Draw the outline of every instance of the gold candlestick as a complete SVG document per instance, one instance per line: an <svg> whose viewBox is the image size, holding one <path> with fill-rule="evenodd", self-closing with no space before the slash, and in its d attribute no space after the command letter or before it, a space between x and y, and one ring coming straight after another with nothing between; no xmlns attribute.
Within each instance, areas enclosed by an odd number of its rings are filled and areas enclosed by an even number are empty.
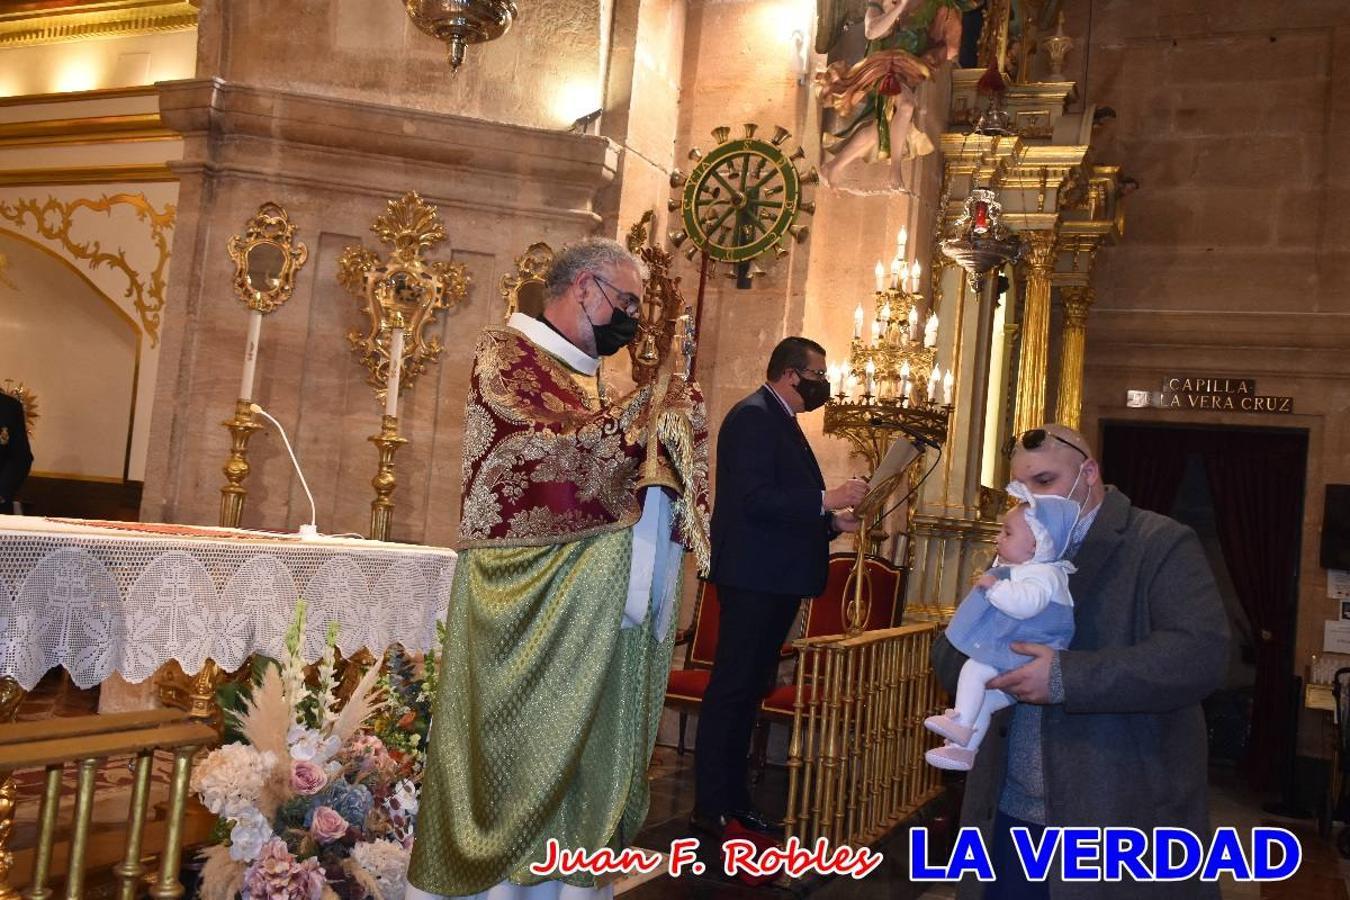
<svg viewBox="0 0 1350 900"><path fill-rule="evenodd" d="M233 528L239 526L247 490L243 484L251 469L247 456L247 445L252 433L262 427L254 421L250 400L240 398L236 404L235 414L233 419L220 423L229 430L232 436L230 454L222 470L228 482L221 489L220 526Z"/></svg>
<svg viewBox="0 0 1350 900"><path fill-rule="evenodd" d="M20 894L9 884L9 876L14 863L13 855L8 846L14 823L17 798L17 788L11 772L3 770L0 774L0 900L18 900ZM13 722L26 693L13 678L3 677L0 681L0 724Z"/></svg>
<svg viewBox="0 0 1350 900"><path fill-rule="evenodd" d="M379 456L378 471L372 482L376 495L371 507L370 536L372 540L389 541L390 525L394 504L391 497L397 486L397 478L394 470L393 455L407 440L398 435L398 417L385 415L382 420L381 434L368 439L378 447Z"/></svg>

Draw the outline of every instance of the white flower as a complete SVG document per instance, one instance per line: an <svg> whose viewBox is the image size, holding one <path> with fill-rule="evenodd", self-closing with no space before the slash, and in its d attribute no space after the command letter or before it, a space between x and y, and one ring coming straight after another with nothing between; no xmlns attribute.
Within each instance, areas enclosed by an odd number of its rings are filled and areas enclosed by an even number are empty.
<svg viewBox="0 0 1350 900"><path fill-rule="evenodd" d="M389 840L382 839L373 841L356 843L352 850L352 859L377 882L385 900L403 900L406 884L406 876L410 853L399 844Z"/></svg>
<svg viewBox="0 0 1350 900"><path fill-rule="evenodd" d="M233 743L213 750L197 767L192 775L191 786L208 810L217 815L227 818L237 818L239 814L253 806L260 794L264 783L276 763L275 753L260 753L250 745Z"/></svg>
<svg viewBox="0 0 1350 900"><path fill-rule="evenodd" d="M257 858L265 844L274 837L272 827L265 816L254 807L242 812L236 819L230 834L231 845L229 849L230 857L237 861L251 861Z"/></svg>
<svg viewBox="0 0 1350 900"><path fill-rule="evenodd" d="M419 809L418 788L410 779L402 779L396 785L392 797L398 801L398 806L401 811L409 815L415 815Z"/></svg>
<svg viewBox="0 0 1350 900"><path fill-rule="evenodd" d="M342 744L336 736L325 737L320 731L293 724L288 732L287 739L292 759L309 761L322 765L334 756Z"/></svg>

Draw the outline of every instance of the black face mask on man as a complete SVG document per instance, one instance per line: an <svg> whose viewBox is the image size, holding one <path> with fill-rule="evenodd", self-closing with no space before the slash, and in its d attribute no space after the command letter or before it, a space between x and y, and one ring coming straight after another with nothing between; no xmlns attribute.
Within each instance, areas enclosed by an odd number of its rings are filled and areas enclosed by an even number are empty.
<svg viewBox="0 0 1350 900"><path fill-rule="evenodd" d="M810 412L822 406L828 401L830 394L830 386L828 381L807 379L799 375L799 379L795 388L802 399L805 411Z"/></svg>
<svg viewBox="0 0 1350 900"><path fill-rule="evenodd" d="M623 310L615 309L609 323L602 325L592 325L597 352L601 356L611 356L631 343L638 331L638 321L630 316Z"/></svg>
<svg viewBox="0 0 1350 900"><path fill-rule="evenodd" d="M611 320L605 324L597 325L590 317L582 303L582 311L592 328L598 354L605 357L613 355L631 343L638 331L639 323L624 310L614 305L604 290L602 279L597 276L595 280L597 287L606 301L612 308Z"/></svg>

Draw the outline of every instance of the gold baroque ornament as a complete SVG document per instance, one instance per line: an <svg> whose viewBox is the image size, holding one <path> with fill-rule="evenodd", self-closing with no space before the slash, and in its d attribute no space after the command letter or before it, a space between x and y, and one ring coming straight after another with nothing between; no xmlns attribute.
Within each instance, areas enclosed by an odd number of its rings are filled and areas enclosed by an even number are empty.
<svg viewBox="0 0 1350 900"><path fill-rule="evenodd" d="M517 311L536 317L542 312L546 296L545 275L554 258L554 251L547 243L537 242L529 246L525 253L515 259L515 272L501 276L501 294L504 302L506 320Z"/></svg>
<svg viewBox="0 0 1350 900"><path fill-rule="evenodd" d="M376 251L361 247L346 247L338 263L338 280L358 301L359 307L369 320L365 327L350 329L347 338L354 352L370 373L366 382L377 389L377 397L383 402L389 374L391 332L397 328L406 331L398 392L406 390L430 362L437 360L443 348L439 338L424 332L434 321L437 310L453 308L466 298L471 278L462 264L425 259L426 250L446 239L446 232L435 207L425 202L412 190L396 200L389 201L387 211L376 219L371 229L390 250L383 260Z"/></svg>
<svg viewBox="0 0 1350 900"><path fill-rule="evenodd" d="M39 417L37 399L31 390L22 382L17 382L11 379L4 379L0 384L0 392L7 395L20 402L24 412L26 433L31 440L34 433L36 421Z"/></svg>
<svg viewBox="0 0 1350 900"><path fill-rule="evenodd" d="M0 218L15 224L21 230L30 229L45 239L59 244L66 252L92 269L106 266L123 274L128 281L124 296L132 302L152 347L157 346L161 311L164 305L165 273L170 257L169 237L175 224L176 207L167 203L162 211L156 211L144 194L120 193L95 199L82 198L64 203L51 196L41 203L34 199L20 199L11 204L0 200ZM118 205L130 206L138 218L149 225L151 239L158 253L157 265L147 278L130 265L122 248L113 253L105 251L99 241L78 242L71 235L75 213L81 209L109 214Z"/></svg>
<svg viewBox="0 0 1350 900"><path fill-rule="evenodd" d="M630 230L626 242L627 248L647 266L649 272L640 308L638 336L627 347L631 362L633 379L639 386L654 383L670 354L682 313L688 312L679 287L680 278L670 276L669 271L673 260L671 254L662 248L648 244L648 227L654 215L648 210ZM687 336L692 342L693 336L690 332Z"/></svg>
<svg viewBox="0 0 1350 900"><path fill-rule="evenodd" d="M307 260L308 252L307 246L294 240L296 228L290 221L284 208L273 202L266 202L260 206L257 214L247 222L244 234L231 236L226 248L236 267L233 285L238 297L249 309L262 313L270 313L285 303L292 296L295 275Z"/></svg>

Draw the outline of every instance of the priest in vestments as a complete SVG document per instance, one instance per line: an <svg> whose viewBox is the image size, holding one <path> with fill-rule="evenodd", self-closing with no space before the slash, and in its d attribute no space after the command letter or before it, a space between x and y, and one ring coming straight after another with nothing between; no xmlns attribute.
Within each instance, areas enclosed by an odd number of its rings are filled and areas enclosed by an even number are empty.
<svg viewBox="0 0 1350 900"><path fill-rule="evenodd" d="M409 879L408 897L568 898L604 894L586 873L554 879L530 873L529 864L543 862L551 837L563 848L621 848L629 844L645 818L649 801L646 772L655 741L670 663L683 551L689 548L707 569L707 438L705 409L696 388L669 373L612 403L601 399L597 375L600 357L618 352L637 335L642 265L617 242L593 238L559 251L546 277L548 300L539 320L517 312L504 326L485 329L477 348L465 416L460 544ZM640 485L649 454L658 454L677 489Z"/></svg>

